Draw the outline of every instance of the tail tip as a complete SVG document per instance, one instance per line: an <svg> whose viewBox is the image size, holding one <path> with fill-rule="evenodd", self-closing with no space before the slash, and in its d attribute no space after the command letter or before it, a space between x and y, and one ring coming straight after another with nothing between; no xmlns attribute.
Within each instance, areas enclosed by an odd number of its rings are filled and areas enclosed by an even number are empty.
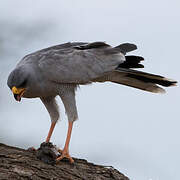
<svg viewBox="0 0 180 180"><path fill-rule="evenodd" d="M165 94L166 93L165 89L159 87L157 88L152 92L156 93Z"/></svg>
<svg viewBox="0 0 180 180"><path fill-rule="evenodd" d="M178 82L172 79L167 78L163 78L164 81L168 81L170 83L169 87L173 86L177 86L177 84Z"/></svg>

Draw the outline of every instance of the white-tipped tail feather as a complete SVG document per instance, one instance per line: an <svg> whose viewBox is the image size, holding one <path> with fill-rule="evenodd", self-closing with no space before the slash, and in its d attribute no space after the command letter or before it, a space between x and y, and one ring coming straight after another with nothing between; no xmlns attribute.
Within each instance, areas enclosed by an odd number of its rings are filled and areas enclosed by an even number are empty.
<svg viewBox="0 0 180 180"><path fill-rule="evenodd" d="M161 85L167 87L171 86L175 86L177 82L158 75L151 74L139 71L128 69L120 68L115 71L105 75L105 76L98 78L93 81L98 82L103 82L108 81L124 85L140 89L146 91L156 93L165 93L165 90L157 85Z"/></svg>
<svg viewBox="0 0 180 180"><path fill-rule="evenodd" d="M163 93L167 92L165 90L154 83L148 82L144 82L140 80L134 78L128 77L126 73L124 73L114 72L111 76L111 80L109 81L116 83L117 83L128 86L132 87L146 91L156 93Z"/></svg>
<svg viewBox="0 0 180 180"><path fill-rule="evenodd" d="M164 76L163 80L166 81L170 82L171 84L168 86L177 86L177 81L176 81L172 79L166 78Z"/></svg>

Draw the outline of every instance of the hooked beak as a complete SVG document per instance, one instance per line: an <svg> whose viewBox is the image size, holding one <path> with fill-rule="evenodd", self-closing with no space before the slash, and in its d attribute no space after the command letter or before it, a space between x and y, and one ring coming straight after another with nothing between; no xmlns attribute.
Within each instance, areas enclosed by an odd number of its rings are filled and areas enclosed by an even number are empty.
<svg viewBox="0 0 180 180"><path fill-rule="evenodd" d="M18 101L20 102L21 101L21 97L22 97L26 89L24 88L16 88L14 85L12 88L13 95L14 93L14 98Z"/></svg>

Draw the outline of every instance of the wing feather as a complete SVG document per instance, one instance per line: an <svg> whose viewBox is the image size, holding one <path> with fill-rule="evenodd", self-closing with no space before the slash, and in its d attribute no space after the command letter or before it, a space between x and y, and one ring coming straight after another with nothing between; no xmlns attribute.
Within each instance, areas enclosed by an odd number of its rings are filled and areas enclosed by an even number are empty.
<svg viewBox="0 0 180 180"><path fill-rule="evenodd" d="M77 83L81 84L90 82L94 79L114 70L119 64L124 62L125 58L123 54L122 53L110 54L105 54L107 47L103 48L97 48L83 49L83 50L67 46L69 47L67 48L62 48L60 49L56 48L52 48L45 51L41 51L37 52L41 57L39 61L38 62L39 67L44 76L48 79L55 82L60 83ZM111 48L110 45L109 48Z"/></svg>

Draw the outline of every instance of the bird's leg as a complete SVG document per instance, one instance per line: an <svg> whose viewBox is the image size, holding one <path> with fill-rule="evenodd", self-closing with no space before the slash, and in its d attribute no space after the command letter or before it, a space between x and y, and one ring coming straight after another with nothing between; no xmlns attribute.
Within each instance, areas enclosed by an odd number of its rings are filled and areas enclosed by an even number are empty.
<svg viewBox="0 0 180 180"><path fill-rule="evenodd" d="M49 142L53 132L54 128L56 124L56 122L52 122L49 130L48 135L46 139L46 143L48 143Z"/></svg>
<svg viewBox="0 0 180 180"><path fill-rule="evenodd" d="M48 111L51 118L51 127L50 127L48 135L46 139L46 143L49 142L55 126L57 121L59 118L59 113L57 104L54 96L50 97L40 98L42 102L45 106L47 110Z"/></svg>
<svg viewBox="0 0 180 180"><path fill-rule="evenodd" d="M56 161L59 161L64 158L68 158L70 162L71 163L75 162L74 161L70 155L69 154L69 146L71 135L72 130L73 122L69 121L68 128L68 130L66 140L65 145L62 151L59 152L61 152L61 156L56 159Z"/></svg>
<svg viewBox="0 0 180 180"><path fill-rule="evenodd" d="M49 142L53 132L54 128L56 124L56 122L52 122L49 130L48 135L45 142L48 143ZM31 147L27 149L30 151L36 151L38 150L33 147ZM58 151L60 152L62 150L59 149Z"/></svg>
<svg viewBox="0 0 180 180"><path fill-rule="evenodd" d="M45 142L48 143L50 141L54 128L56 124L56 122L52 122L49 130L48 135ZM57 147L58 152L62 153L62 150L58 148Z"/></svg>

